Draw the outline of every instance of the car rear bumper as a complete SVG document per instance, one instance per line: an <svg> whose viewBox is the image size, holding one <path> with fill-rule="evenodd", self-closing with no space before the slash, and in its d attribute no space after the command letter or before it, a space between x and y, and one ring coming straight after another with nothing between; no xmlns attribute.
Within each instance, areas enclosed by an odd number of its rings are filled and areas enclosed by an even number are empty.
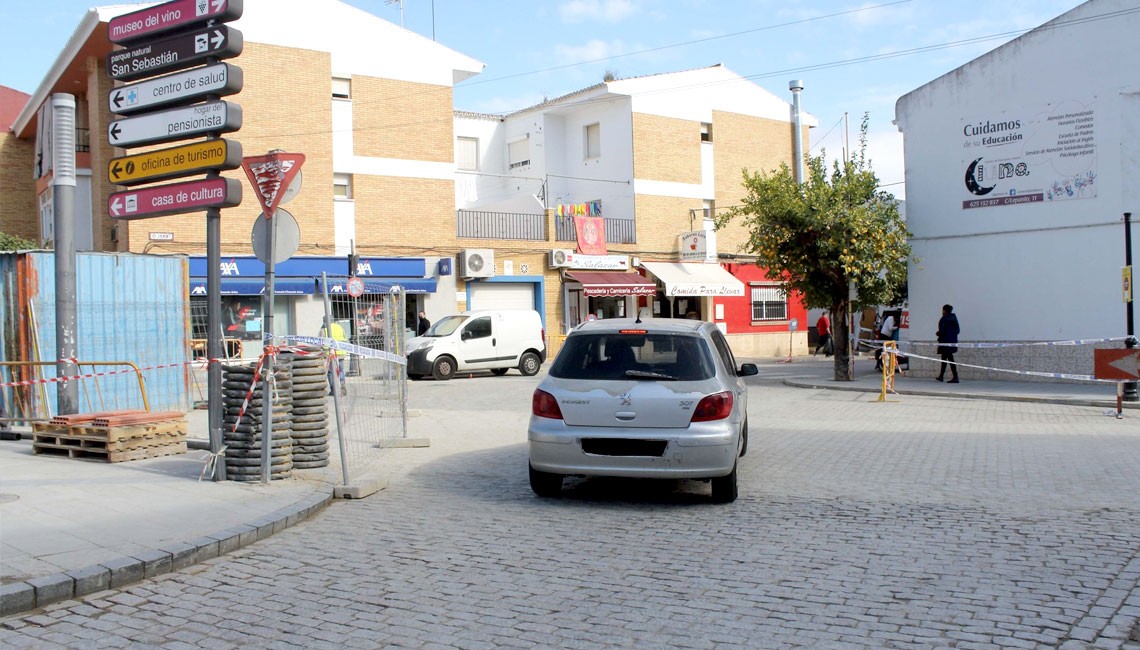
<svg viewBox="0 0 1140 650"><path fill-rule="evenodd" d="M717 477L729 474L735 465L739 449L739 433L729 421L693 424L688 428L675 431L628 428L593 428L577 432L560 421L533 417L528 434L530 463L536 470L566 475L688 479ZM655 455L637 455L641 449ZM665 445L652 445L648 441L661 441Z"/></svg>

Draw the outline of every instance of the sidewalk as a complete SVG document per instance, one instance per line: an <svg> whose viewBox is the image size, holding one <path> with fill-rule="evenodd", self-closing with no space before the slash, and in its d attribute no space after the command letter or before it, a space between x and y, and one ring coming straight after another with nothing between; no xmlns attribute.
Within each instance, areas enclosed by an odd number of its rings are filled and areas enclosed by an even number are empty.
<svg viewBox="0 0 1140 650"><path fill-rule="evenodd" d="M1116 384L1096 382L1079 384L1013 381L971 380L966 369L960 384L949 384L927 377L896 375L895 392L899 397L907 395L1051 403L1116 409ZM865 392L879 394L882 389L882 373L874 370L874 358L857 358L854 382L834 380L833 358L813 357L796 357L791 363L781 363L772 359L753 360L760 368L760 378L781 379L785 385L796 387ZM1123 402L1124 409L1140 409L1140 402Z"/></svg>
<svg viewBox="0 0 1140 650"><path fill-rule="evenodd" d="M112 464L33 454L31 435L25 428L21 441L0 441L0 617L137 581L227 553L296 524L331 502L334 476L327 469L294 471L294 478L266 486L256 483L198 481L208 452L192 450L182 455ZM189 439L208 439L207 410L189 411Z"/></svg>
<svg viewBox="0 0 1140 650"><path fill-rule="evenodd" d="M228 553L304 520L331 502L335 468L294 472L294 478L270 484L198 481L207 452L195 450L179 456L110 464L33 454L30 434L20 441L0 441L0 616L8 616L62 600L114 588ZM967 374L960 385L940 383L930 378L898 377L895 400L911 395L1044 402L1115 409L1115 385L971 381ZM757 362L761 373L747 381L778 381L793 387L880 393L881 373L875 372L873 358L857 359L855 382L834 381L832 358L799 356L789 364L770 359L742 360ZM207 411L190 411L190 439L207 439ZM1140 403L1124 403L1127 409L1140 408Z"/></svg>

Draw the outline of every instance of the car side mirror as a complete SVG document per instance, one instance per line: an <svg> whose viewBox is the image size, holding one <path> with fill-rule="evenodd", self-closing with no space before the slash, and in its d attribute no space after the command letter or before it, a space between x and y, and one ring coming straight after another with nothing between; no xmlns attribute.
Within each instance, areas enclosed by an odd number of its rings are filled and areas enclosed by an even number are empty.
<svg viewBox="0 0 1140 650"><path fill-rule="evenodd" d="M461 334L461 340L467 340L471 338L471 331L467 330L464 330Z"/></svg>
<svg viewBox="0 0 1140 650"><path fill-rule="evenodd" d="M743 363L738 372L738 376L752 376L758 374L758 368L756 364L752 363Z"/></svg>

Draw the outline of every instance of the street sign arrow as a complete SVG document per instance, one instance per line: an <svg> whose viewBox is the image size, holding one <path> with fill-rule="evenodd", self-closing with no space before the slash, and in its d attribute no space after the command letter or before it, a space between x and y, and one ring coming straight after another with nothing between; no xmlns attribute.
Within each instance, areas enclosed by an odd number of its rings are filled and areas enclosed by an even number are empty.
<svg viewBox="0 0 1140 650"><path fill-rule="evenodd" d="M1094 378L1105 380L1130 381L1140 379L1140 349L1094 349Z"/></svg>
<svg viewBox="0 0 1140 650"><path fill-rule="evenodd" d="M108 212L113 219L130 220L163 216L204 210L212 208L227 208L241 204L241 184L238 180L220 177L168 185L149 187L114 193L108 197Z"/></svg>
<svg viewBox="0 0 1140 650"><path fill-rule="evenodd" d="M1130 355L1122 357L1114 361L1110 361L1109 365L1128 375L1133 379L1140 378L1140 359L1137 355L1140 353L1134 353Z"/></svg>
<svg viewBox="0 0 1140 650"><path fill-rule="evenodd" d="M239 142L222 139L215 139L112 159L109 163L108 173L112 183L129 186L173 178L178 178L210 171L234 169L240 166L242 161L242 149Z"/></svg>
<svg viewBox="0 0 1140 650"><path fill-rule="evenodd" d="M244 40L241 31L225 26L205 28L112 52L107 56L106 68L108 75L114 80L131 81L167 72L185 69L204 62L209 58L226 59L239 56L243 50Z"/></svg>
<svg viewBox="0 0 1140 650"><path fill-rule="evenodd" d="M243 85L243 74L241 68L228 63L220 63L142 81L117 88L109 95L109 108L111 112L126 115L178 103L190 103L210 95L227 96L240 92Z"/></svg>
<svg viewBox="0 0 1140 650"><path fill-rule="evenodd" d="M242 123L242 111L239 105L223 101L214 101L201 104L141 115L111 122L108 128L108 142L113 146L122 148L175 141L201 135L226 133L239 130Z"/></svg>
<svg viewBox="0 0 1140 650"><path fill-rule="evenodd" d="M145 37L150 37L194 25L204 24L209 21L222 22L230 22L241 17L243 9L243 0L173 0L113 18L108 21L108 37L113 44L127 44Z"/></svg>

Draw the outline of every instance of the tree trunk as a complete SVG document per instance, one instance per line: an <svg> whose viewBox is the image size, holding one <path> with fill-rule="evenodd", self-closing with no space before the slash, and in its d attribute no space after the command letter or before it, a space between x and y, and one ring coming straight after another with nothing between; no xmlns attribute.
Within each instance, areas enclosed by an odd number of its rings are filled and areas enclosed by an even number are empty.
<svg viewBox="0 0 1140 650"><path fill-rule="evenodd" d="M834 380L839 381L854 381L853 368L851 358L853 334L850 321L851 305L850 301L846 299L840 299L832 305L832 332L834 352ZM854 331L854 339L857 340L858 330Z"/></svg>

